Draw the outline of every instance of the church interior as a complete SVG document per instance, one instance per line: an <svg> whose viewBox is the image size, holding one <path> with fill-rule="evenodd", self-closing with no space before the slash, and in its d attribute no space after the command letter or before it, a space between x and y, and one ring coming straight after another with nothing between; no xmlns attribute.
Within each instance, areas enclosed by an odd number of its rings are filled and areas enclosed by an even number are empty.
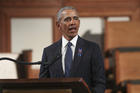
<svg viewBox="0 0 140 93"><path fill-rule="evenodd" d="M76 8L79 14L81 23L79 32L80 36L90 41L98 43L102 51L102 54L104 58L104 64L106 79L106 89L105 93L140 93L140 0L0 0L0 57L6 56L11 57L19 61L32 62L40 61L42 56L43 48L55 42L61 38L61 34L58 30L56 26L56 14L58 10L62 7L67 6L72 6ZM27 79L37 79L39 72L39 66L23 65L14 65L9 62L5 64L0 61L0 79L5 79L6 77L9 79L13 78L22 79L26 78ZM3 66L7 66L8 63L10 68L14 70L10 70L4 77L5 67ZM7 76L12 73L16 73L11 76Z"/></svg>

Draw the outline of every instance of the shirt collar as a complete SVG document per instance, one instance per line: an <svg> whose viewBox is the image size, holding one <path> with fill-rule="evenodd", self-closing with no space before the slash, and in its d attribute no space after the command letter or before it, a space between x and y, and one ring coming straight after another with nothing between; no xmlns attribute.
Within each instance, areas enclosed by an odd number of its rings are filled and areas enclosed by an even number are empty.
<svg viewBox="0 0 140 93"><path fill-rule="evenodd" d="M62 36L62 46L64 49L69 41L67 39L66 40L64 36ZM78 39L78 35L77 35L70 41L72 44L72 46L76 47L77 39Z"/></svg>

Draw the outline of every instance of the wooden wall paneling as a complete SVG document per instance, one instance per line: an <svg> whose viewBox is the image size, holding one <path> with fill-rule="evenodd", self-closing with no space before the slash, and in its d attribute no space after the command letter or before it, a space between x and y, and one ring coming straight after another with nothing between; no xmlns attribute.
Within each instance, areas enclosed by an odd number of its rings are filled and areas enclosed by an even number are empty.
<svg viewBox="0 0 140 93"><path fill-rule="evenodd" d="M11 52L10 47L10 39L9 41L10 37L10 34L7 27L8 22L7 19L8 21L8 16L6 16L6 15L2 10L0 13L0 52Z"/></svg>
<svg viewBox="0 0 140 93"><path fill-rule="evenodd" d="M11 17L51 17L55 16L56 12L57 12L58 8L6 8L2 10L5 11L6 14Z"/></svg>
<svg viewBox="0 0 140 93"><path fill-rule="evenodd" d="M0 11L0 52L4 52L3 48L4 50L4 43L3 45L4 41L4 14L3 16L2 11Z"/></svg>
<svg viewBox="0 0 140 93"><path fill-rule="evenodd" d="M57 26L56 25L56 17L53 17L53 25L52 23L53 27L53 32L54 30L53 35L53 41L55 42L60 39L62 35L60 31L59 33Z"/></svg>
<svg viewBox="0 0 140 93"><path fill-rule="evenodd" d="M99 1L95 0L97 1L93 0L75 0L77 1L73 0L65 0L64 2L64 6L72 6L76 7L80 14L80 16L117 16L132 15L134 11L138 6L139 8L140 2L140 1L136 0L127 2L128 1L122 1L106 0L101 0Z"/></svg>
<svg viewBox="0 0 140 93"><path fill-rule="evenodd" d="M106 55L106 52L105 47L104 49L104 54L105 58L104 59L105 68L106 72L108 70L110 70L109 58L107 56L109 55ZM108 34L106 33L108 32L104 33L104 47L106 46L108 45L105 45L107 40L108 35L107 37ZM104 25L105 29L104 27L105 31L109 31L107 29L107 17L103 18L105 19L104 24L105 22L105 27Z"/></svg>
<svg viewBox="0 0 140 93"><path fill-rule="evenodd" d="M108 43L107 45L108 37L108 26L107 22L108 24L107 19L106 17L105 21L105 25L104 38L104 50L105 56L107 56L106 51L107 51Z"/></svg>
<svg viewBox="0 0 140 93"><path fill-rule="evenodd" d="M11 52L11 28L10 25L11 25L10 21L11 23L10 18L7 14L6 16L6 23L5 27L6 31L5 30L6 33L5 40L7 40L6 47L7 51L10 52Z"/></svg>
<svg viewBox="0 0 140 93"><path fill-rule="evenodd" d="M63 0L63 4L66 6L66 5L70 5L79 7L80 6L84 6L82 7L80 8L91 7L96 7L100 8L107 7L136 7L140 5L140 1L138 0Z"/></svg>
<svg viewBox="0 0 140 93"><path fill-rule="evenodd" d="M135 11L132 16L132 21L140 21L140 7L138 7Z"/></svg>
<svg viewBox="0 0 140 93"><path fill-rule="evenodd" d="M23 8L28 7L32 7L36 8L43 7L47 8L48 7L56 7L61 6L61 4L62 0L0 0L0 6L3 7L12 7L10 8L15 7L25 7Z"/></svg>
<svg viewBox="0 0 140 93"><path fill-rule="evenodd" d="M83 8L85 9L80 10L82 9L78 9L80 16L87 17L102 17L115 16L130 16L134 13L132 12L136 9L128 9L124 8L116 9L118 8L111 9L113 8L98 9L98 8L93 9ZM86 12L87 11L89 12Z"/></svg>

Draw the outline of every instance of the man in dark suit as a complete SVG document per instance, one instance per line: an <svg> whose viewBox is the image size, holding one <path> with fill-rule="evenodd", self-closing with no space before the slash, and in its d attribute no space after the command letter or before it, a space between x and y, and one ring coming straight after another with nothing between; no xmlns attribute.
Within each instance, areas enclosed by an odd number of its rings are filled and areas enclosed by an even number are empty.
<svg viewBox="0 0 140 93"><path fill-rule="evenodd" d="M49 67L47 71L45 67L42 63L40 71L40 78L50 78L71 77L82 77L86 82L89 86L90 88L93 87L93 92L96 93L104 93L105 89L105 83L104 64L103 59L98 45L94 43L83 39L79 36L78 35L78 31L80 23L79 17L77 12L75 8L71 7L65 7L60 9L57 15L57 25L58 29L62 34L62 38L58 41L51 45L45 48L44 49L43 55L42 58L42 62L49 62L53 61L51 60L56 61L50 66Z"/></svg>

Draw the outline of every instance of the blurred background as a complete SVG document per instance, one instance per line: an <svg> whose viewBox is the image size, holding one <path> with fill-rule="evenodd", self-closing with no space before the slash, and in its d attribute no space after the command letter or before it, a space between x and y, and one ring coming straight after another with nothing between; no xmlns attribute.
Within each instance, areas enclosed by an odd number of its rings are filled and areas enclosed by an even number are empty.
<svg viewBox="0 0 140 93"><path fill-rule="evenodd" d="M87 40L92 41L98 43L102 51L104 57L104 61L105 71L107 82L107 88L106 93L115 93L113 92L122 93L140 93L140 0L0 0L0 57L10 57L20 61L33 62L40 61L42 56L43 48L44 48L55 42L61 38L61 33L57 30L56 23L56 14L58 10L62 7L67 6L74 6L78 10L80 18L80 24L79 35ZM40 66L24 66L13 64L9 62L4 61L4 63L1 62L0 67L0 79L19 78L38 78L38 75ZM9 68L9 70L6 69Z"/></svg>

